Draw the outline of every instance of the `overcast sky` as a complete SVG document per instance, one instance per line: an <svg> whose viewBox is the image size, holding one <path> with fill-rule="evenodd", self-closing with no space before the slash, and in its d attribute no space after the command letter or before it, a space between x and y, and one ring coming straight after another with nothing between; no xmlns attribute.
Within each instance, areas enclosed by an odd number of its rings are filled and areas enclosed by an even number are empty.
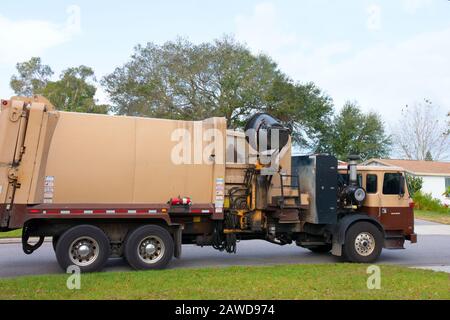
<svg viewBox="0 0 450 320"><path fill-rule="evenodd" d="M158 43L184 36L195 42L209 41L225 34L233 34L239 41L246 42L253 52L263 52L272 56L283 71L297 81L313 81L331 96L338 110L346 100L358 101L364 110L377 110L388 123L398 119L403 106L427 98L442 106L442 110L450 110L450 0L338 0L291 0L267 1L241 0L213 1L209 0L149 1L75 1L7 1L1 0L0 7L0 96L6 98L13 94L8 85L10 77L14 72L16 63L38 55L58 73L65 68L82 64L93 67L99 79L127 60L136 44L151 41ZM101 91L97 96L103 101L106 97Z"/></svg>

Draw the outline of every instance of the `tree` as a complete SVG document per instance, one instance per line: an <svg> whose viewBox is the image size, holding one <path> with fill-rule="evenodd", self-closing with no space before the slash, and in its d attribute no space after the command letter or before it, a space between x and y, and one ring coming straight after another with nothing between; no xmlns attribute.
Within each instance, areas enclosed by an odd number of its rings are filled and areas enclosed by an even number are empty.
<svg viewBox="0 0 450 320"><path fill-rule="evenodd" d="M96 101L94 97L97 89L94 84L95 80L94 72L91 68L84 66L80 66L78 67L70 68L62 72L58 81L49 81L45 87L37 91L37 93L42 95L49 99L55 106L58 110L75 112L96 113L107 113L109 107L105 105L97 105Z"/></svg>
<svg viewBox="0 0 450 320"><path fill-rule="evenodd" d="M402 117L398 122L394 131L394 140L397 151L401 157L414 160L423 160L427 158L427 153L433 156L433 160L445 159L450 153L450 133L444 119L441 115L440 108L425 98L422 103L416 103L411 107L407 106L402 112Z"/></svg>
<svg viewBox="0 0 450 320"><path fill-rule="evenodd" d="M114 104L113 111L119 114L147 116L180 119L202 119L216 115L225 116L229 119L232 127L238 127L241 121L240 117L246 114L249 109L260 106L263 93L267 91L274 79L279 76L274 63L266 56L255 57L244 47L230 39L226 38L215 42L195 45L186 40L180 39L173 42L167 42L161 46L149 42L145 47L138 45L130 61L104 78L103 83Z"/></svg>
<svg viewBox="0 0 450 320"><path fill-rule="evenodd" d="M13 90L17 95L26 96L32 96L38 91L44 88L49 80L53 73L52 69L47 65L43 65L40 57L33 57L28 61L21 63L16 64L18 75L13 75L11 78L10 85Z"/></svg>
<svg viewBox="0 0 450 320"><path fill-rule="evenodd" d="M96 79L93 71L90 67L82 66L70 68L63 71L57 81L51 81L50 77L54 74L50 66L43 65L40 57L34 57L29 61L16 64L18 75L12 75L10 85L17 95L32 96L38 94L46 97L58 110L78 112L95 113L107 113L109 106L105 105L98 105L95 96L97 89L95 85Z"/></svg>
<svg viewBox="0 0 450 320"><path fill-rule="evenodd" d="M433 161L433 159L432 155L430 151L427 151L425 158L426 161Z"/></svg>
<svg viewBox="0 0 450 320"><path fill-rule="evenodd" d="M390 137L386 135L383 122L378 114L372 112L365 114L361 111L359 106L355 103L347 102L342 109L339 114L335 116L330 130L319 151L331 153L341 160L346 160L349 154L359 154L363 159L384 157L388 155L391 142Z"/></svg>
<svg viewBox="0 0 450 320"><path fill-rule="evenodd" d="M323 145L327 144L328 133L330 130L330 125L332 121L333 105L331 98L323 93L315 84L311 83L301 84L297 83L293 83L288 79L282 79L274 82L264 100L265 104L262 110L273 115L282 121L285 125L291 129L293 140L299 145L312 151L317 151Z"/></svg>
<svg viewBox="0 0 450 320"><path fill-rule="evenodd" d="M224 37L211 43L194 44L182 38L159 45L149 43L145 46L137 46L131 60L104 78L102 82L113 103L112 111L118 114L156 117L173 119L198 120L216 116L226 116L230 128L241 128L248 117L254 113L268 111L281 119L294 130L296 141L304 146L313 147L321 139L323 129L332 112L331 99L322 94L319 89L312 84L301 85L293 82L279 70L276 64L266 55L254 55L243 45L228 37ZM312 139L305 139L308 134Z"/></svg>

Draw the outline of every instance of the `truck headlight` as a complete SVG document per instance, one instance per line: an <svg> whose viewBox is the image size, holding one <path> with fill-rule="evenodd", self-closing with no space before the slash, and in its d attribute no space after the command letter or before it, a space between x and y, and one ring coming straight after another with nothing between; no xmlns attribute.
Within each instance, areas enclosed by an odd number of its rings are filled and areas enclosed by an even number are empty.
<svg viewBox="0 0 450 320"><path fill-rule="evenodd" d="M365 199L366 195L366 192L361 188L356 188L353 195L355 200L359 202L361 202Z"/></svg>

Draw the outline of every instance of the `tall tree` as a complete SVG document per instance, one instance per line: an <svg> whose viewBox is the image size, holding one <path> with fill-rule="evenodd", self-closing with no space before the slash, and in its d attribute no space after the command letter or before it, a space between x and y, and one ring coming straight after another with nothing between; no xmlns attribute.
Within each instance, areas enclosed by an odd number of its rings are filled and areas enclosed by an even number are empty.
<svg viewBox="0 0 450 320"><path fill-rule="evenodd" d="M443 114L438 106L434 105L430 100L425 99L420 103L416 103L403 109L401 118L396 125L394 132L394 139L396 150L402 158L416 160L426 160L428 152L434 160L444 159L450 156L450 132L446 123L442 116Z"/></svg>
<svg viewBox="0 0 450 320"><path fill-rule="evenodd" d="M82 66L66 69L64 70L60 76L60 80L54 81L49 81L45 87L40 90L36 93L41 94L50 100L58 110L75 112L96 113L107 113L109 107L105 105L98 105L95 98L96 91L94 71L90 67Z"/></svg>
<svg viewBox="0 0 450 320"><path fill-rule="evenodd" d="M211 43L204 43L197 45L183 39L179 39L173 42L167 42L161 46L149 43L145 46L136 46L134 54L129 62L104 78L103 82L114 103L114 111L119 114L136 115L143 115L168 118L197 119L218 115L225 116L230 120L231 126L235 127L240 124L240 116L247 114L249 109L261 106L263 93L267 91L271 84L279 75L275 64L267 57L263 55L255 57L243 46L228 37Z"/></svg>
<svg viewBox="0 0 450 320"><path fill-rule="evenodd" d="M45 87L53 73L52 69L47 65L42 64L41 58L37 57L33 57L28 61L20 63L17 63L16 67L18 74L11 77L10 86L14 90L15 94L23 96L33 96L37 91L41 90Z"/></svg>
<svg viewBox="0 0 450 320"><path fill-rule="evenodd" d="M339 113L334 117L331 129L328 133L327 137L323 139L324 143L320 146L319 151L326 151L331 153L341 160L346 160L349 154L357 154L366 159L374 157L386 157L389 153L391 142L390 138L385 132L384 125L378 113L370 112L366 114L362 112L359 106L355 103L347 102Z"/></svg>
<svg viewBox="0 0 450 320"><path fill-rule="evenodd" d="M264 98L264 103L263 110L275 116L291 129L292 135L295 142L304 149L308 149L314 151L320 148L320 146L327 143L328 133L331 129L332 116L333 112L333 104L331 98L323 93L315 84L311 83L301 84L293 82L286 78L284 79L277 79L273 84Z"/></svg>
<svg viewBox="0 0 450 320"><path fill-rule="evenodd" d="M102 82L114 105L112 111L119 114L159 117L165 118L198 120L214 116L225 116L231 128L240 128L248 116L256 112L268 111L285 121L296 133L296 140L304 146L311 146L317 143L322 135L319 131L323 129L332 112L332 100L322 94L319 89L312 84L304 85L293 83L279 70L276 64L267 55L254 55L243 45L228 36L210 43L195 44L183 39L167 42L161 46L149 43L145 46L137 46L130 61L104 78ZM306 139L307 134L313 138Z"/></svg>

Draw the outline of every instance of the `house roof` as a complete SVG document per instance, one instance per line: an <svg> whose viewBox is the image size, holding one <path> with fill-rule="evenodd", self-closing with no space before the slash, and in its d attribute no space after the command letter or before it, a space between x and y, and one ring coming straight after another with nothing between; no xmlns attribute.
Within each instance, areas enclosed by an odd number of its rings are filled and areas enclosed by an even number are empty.
<svg viewBox="0 0 450 320"><path fill-rule="evenodd" d="M373 158L365 161L361 164L366 165L374 164L372 163L375 162L385 166L396 166L404 168L406 172L407 171L413 174L418 175L448 176L450 176L450 162L427 161L423 160L412 160L390 159L377 159Z"/></svg>
<svg viewBox="0 0 450 320"><path fill-rule="evenodd" d="M405 169L401 167L395 166L390 166L364 165L360 164L362 165L357 165L357 170L360 171L405 171ZM338 170L347 170L348 168L348 166L344 165L338 165Z"/></svg>

